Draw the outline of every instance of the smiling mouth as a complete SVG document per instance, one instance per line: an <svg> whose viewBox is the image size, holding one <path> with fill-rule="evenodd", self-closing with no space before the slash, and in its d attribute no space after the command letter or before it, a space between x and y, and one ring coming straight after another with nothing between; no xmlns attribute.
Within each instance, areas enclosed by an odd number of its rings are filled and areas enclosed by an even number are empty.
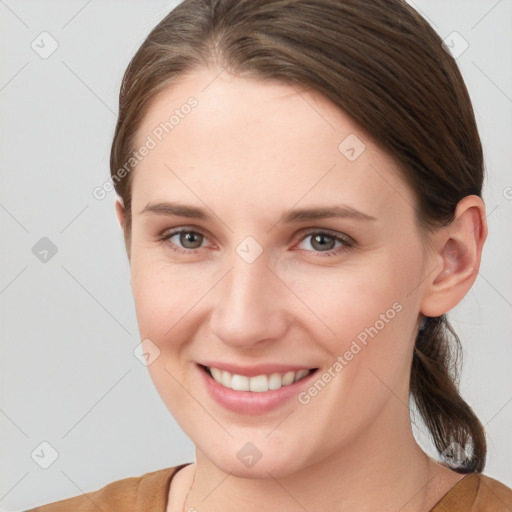
<svg viewBox="0 0 512 512"><path fill-rule="evenodd" d="M257 393L266 392L279 389L290 385L303 379L318 370L318 368L306 369L306 368L295 371L280 372L258 375L250 377L245 375L235 374L228 371L206 366L199 364L200 368L219 384L224 387L236 391L251 391Z"/></svg>

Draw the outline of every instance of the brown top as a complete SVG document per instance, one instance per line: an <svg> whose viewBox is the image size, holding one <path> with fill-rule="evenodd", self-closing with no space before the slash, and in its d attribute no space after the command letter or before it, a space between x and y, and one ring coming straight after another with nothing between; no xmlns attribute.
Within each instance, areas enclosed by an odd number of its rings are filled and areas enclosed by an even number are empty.
<svg viewBox="0 0 512 512"><path fill-rule="evenodd" d="M169 490L172 478L178 471L190 463L180 465L152 472L139 477L132 477L110 483L99 490L35 508L25 512L99 512L166 512ZM512 490L496 480L478 473L471 473L462 478L436 505L430 512L512 512Z"/></svg>

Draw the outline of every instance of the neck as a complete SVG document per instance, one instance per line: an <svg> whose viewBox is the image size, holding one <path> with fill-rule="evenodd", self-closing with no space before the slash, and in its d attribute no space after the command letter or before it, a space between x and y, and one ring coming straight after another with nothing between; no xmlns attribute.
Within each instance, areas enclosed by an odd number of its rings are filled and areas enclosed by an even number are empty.
<svg viewBox="0 0 512 512"><path fill-rule="evenodd" d="M198 510L202 512L224 511L229 512L242 509L247 512L258 512L273 511L280 508L287 510L346 510L355 511L382 508L404 512L423 512L430 509L462 476L440 466L426 456L414 439L411 429L408 409L393 396L394 404L383 411L380 417L365 430L346 442L328 457L286 477L276 479L268 472L269 478L246 478L237 476L235 472L224 472L212 463L203 452L198 449L194 484L190 490L184 510ZM402 420L397 425L397 416Z"/></svg>

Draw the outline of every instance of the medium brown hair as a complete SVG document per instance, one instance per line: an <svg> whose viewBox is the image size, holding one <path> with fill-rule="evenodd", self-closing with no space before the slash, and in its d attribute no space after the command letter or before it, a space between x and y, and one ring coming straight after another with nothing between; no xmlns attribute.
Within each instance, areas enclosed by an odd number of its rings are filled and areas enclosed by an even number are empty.
<svg viewBox="0 0 512 512"><path fill-rule="evenodd" d="M222 69L236 76L278 81L317 90L353 119L381 149L393 158L417 199L417 221L425 232L447 224L453 220L456 204L467 195L481 195L483 176L482 148L469 95L455 60L443 48L441 39L426 21L403 0L185 0L166 16L152 31L132 59L124 75L119 98L119 115L111 150L110 166L115 188L125 206L125 238L130 252L132 171L120 180L117 172L129 161L142 120L155 96L194 69ZM411 394L438 450L443 456L460 448L469 456L452 468L459 472L481 472L485 466L486 444L483 426L458 391L456 357L460 352L460 341L445 317L425 317L415 344L410 381Z"/></svg>

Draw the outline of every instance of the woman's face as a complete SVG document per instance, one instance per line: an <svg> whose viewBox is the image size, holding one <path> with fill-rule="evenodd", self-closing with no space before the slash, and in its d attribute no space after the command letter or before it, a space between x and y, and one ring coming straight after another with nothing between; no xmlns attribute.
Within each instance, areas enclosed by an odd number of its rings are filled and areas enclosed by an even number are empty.
<svg viewBox="0 0 512 512"><path fill-rule="evenodd" d="M165 404L200 452L224 472L253 477L284 476L351 449L372 450L371 438L381 441L409 421L408 388L412 352L421 306L424 277L433 270L415 220L414 195L397 173L396 166L346 115L317 93L277 83L243 79L206 71L196 72L164 92L152 104L139 131L136 150L145 146L133 177L131 252L131 282L140 330L152 378ZM224 384L218 384L200 365L217 367L213 372ZM316 369L308 376L289 371ZM225 385L243 389L247 385L255 391L229 390Z"/></svg>

